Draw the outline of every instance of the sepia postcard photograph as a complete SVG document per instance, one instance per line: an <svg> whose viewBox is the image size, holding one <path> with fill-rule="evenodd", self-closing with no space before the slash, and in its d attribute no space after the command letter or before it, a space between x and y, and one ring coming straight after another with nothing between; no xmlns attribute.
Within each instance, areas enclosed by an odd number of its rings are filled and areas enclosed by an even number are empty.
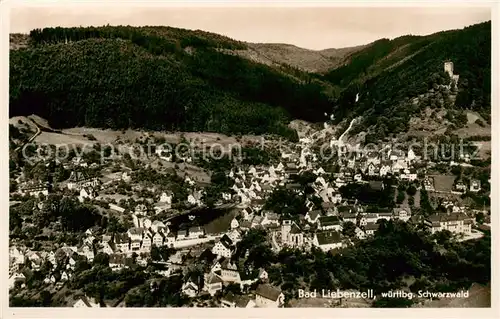
<svg viewBox="0 0 500 319"><path fill-rule="evenodd" d="M230 2L210 3L51 1L12 1L2 8L3 19L4 106L8 128L8 201L5 195L5 253L4 264L5 316L22 317L22 309L31 309L35 316L70 308L67 317L82 316L90 308L120 308L125 315L135 308L231 308L237 315L266 308L259 316L292 308L405 308L414 314L424 308L493 308L494 303L492 228L497 221L492 172L492 125L497 96L498 46L494 48L498 3L464 4L450 2L439 5L380 3L298 5Z"/></svg>

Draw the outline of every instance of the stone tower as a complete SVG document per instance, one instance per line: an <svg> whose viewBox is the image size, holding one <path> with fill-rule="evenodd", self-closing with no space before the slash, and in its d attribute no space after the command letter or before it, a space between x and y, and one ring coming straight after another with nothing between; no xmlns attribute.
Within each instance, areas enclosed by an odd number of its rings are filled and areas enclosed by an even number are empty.
<svg viewBox="0 0 500 319"><path fill-rule="evenodd" d="M283 220L281 229L282 241L285 242L287 241L291 230L291 226L292 224L291 220Z"/></svg>
<svg viewBox="0 0 500 319"><path fill-rule="evenodd" d="M450 78L453 78L453 68L454 70L453 62L449 61L450 62L445 62L444 65L444 71L449 74Z"/></svg>

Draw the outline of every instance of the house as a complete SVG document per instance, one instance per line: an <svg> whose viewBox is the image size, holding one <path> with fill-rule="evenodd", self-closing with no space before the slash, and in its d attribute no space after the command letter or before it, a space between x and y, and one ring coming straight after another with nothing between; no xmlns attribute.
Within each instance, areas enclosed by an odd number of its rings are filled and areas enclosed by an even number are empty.
<svg viewBox="0 0 500 319"><path fill-rule="evenodd" d="M20 265L25 263L25 256L22 250L17 247L11 247L9 251L9 258L10 262L16 265Z"/></svg>
<svg viewBox="0 0 500 319"><path fill-rule="evenodd" d="M411 218L411 208L408 206L402 206L394 208L393 209L393 218L396 219L406 222Z"/></svg>
<svg viewBox="0 0 500 319"><path fill-rule="evenodd" d="M92 247L93 246L86 245L86 244L77 250L77 254L84 256L90 261L88 262L92 262L94 258L94 251Z"/></svg>
<svg viewBox="0 0 500 319"><path fill-rule="evenodd" d="M173 247L174 244L176 240L176 235L173 233L168 233L168 234L165 239L164 244L165 245L169 247Z"/></svg>
<svg viewBox="0 0 500 319"><path fill-rule="evenodd" d="M165 237L165 236L162 232L159 232L155 233L152 239L152 244L158 247L163 246L164 241Z"/></svg>
<svg viewBox="0 0 500 319"><path fill-rule="evenodd" d="M230 258L232 254L233 250L233 243L231 239L226 235L224 235L214 246L212 249L213 254L221 257Z"/></svg>
<svg viewBox="0 0 500 319"><path fill-rule="evenodd" d="M261 223L263 219L263 217L261 216L256 215L252 220L251 227L254 228L262 225L261 224Z"/></svg>
<svg viewBox="0 0 500 319"><path fill-rule="evenodd" d="M405 155L403 151L399 150L390 150L388 156L389 154L389 160L392 161L397 161L397 160L405 158Z"/></svg>
<svg viewBox="0 0 500 319"><path fill-rule="evenodd" d="M458 181L455 185L455 190L461 193L465 193L467 190L467 185L461 181Z"/></svg>
<svg viewBox="0 0 500 319"><path fill-rule="evenodd" d="M179 230L177 233L177 240L183 240L187 238L187 231L185 230Z"/></svg>
<svg viewBox="0 0 500 319"><path fill-rule="evenodd" d="M332 230L341 231L342 229L341 223L339 218L336 216L323 216L319 218L318 223L318 228L322 230Z"/></svg>
<svg viewBox="0 0 500 319"><path fill-rule="evenodd" d="M192 298L196 297L199 291L199 289L198 285L191 280L188 280L188 281L184 283L181 289L182 293Z"/></svg>
<svg viewBox="0 0 500 319"><path fill-rule="evenodd" d="M358 182L362 182L363 181L363 177L361 173L356 173L354 176L354 181Z"/></svg>
<svg viewBox="0 0 500 319"><path fill-rule="evenodd" d="M392 219L393 217L393 211L386 209L379 209L378 213L376 213L378 220L381 219L387 220L388 221Z"/></svg>
<svg viewBox="0 0 500 319"><path fill-rule="evenodd" d="M130 247L130 239L128 235L126 234L115 234L115 238L114 239L116 247L118 250L125 253L129 251Z"/></svg>
<svg viewBox="0 0 500 319"><path fill-rule="evenodd" d="M115 250L115 248L114 250L115 244L111 242L101 242L101 247L100 251L109 255L113 254ZM128 248L127 246L127 250L128 252ZM127 239L128 241L128 238Z"/></svg>
<svg viewBox="0 0 500 319"><path fill-rule="evenodd" d="M443 230L447 230L453 233L458 234L462 233L467 234L471 233L472 222L472 218L468 216L463 213L437 213L430 216L426 219L424 223L432 233L438 232Z"/></svg>
<svg viewBox="0 0 500 319"><path fill-rule="evenodd" d="M230 238L233 243L237 243L242 240L242 235L240 231L237 229L233 229L227 234L229 238Z"/></svg>
<svg viewBox="0 0 500 319"><path fill-rule="evenodd" d="M373 163L369 163L367 167L367 175L372 176L380 175L379 174L379 170L377 166Z"/></svg>
<svg viewBox="0 0 500 319"><path fill-rule="evenodd" d="M369 223L375 223L377 222L379 218L378 214L374 213L369 213L364 215L363 215L360 220L360 226L365 226Z"/></svg>
<svg viewBox="0 0 500 319"><path fill-rule="evenodd" d="M426 177L423 182L424 186L424 189L427 191L433 191L435 190L434 183L434 179L431 177Z"/></svg>
<svg viewBox="0 0 500 319"><path fill-rule="evenodd" d="M100 308L100 304L93 298L92 298L85 296L81 296L73 306L73 308Z"/></svg>
<svg viewBox="0 0 500 319"><path fill-rule="evenodd" d="M135 208L135 214L140 216L144 216L146 215L148 210L146 205L144 204L138 204Z"/></svg>
<svg viewBox="0 0 500 319"><path fill-rule="evenodd" d="M239 227L239 223L237 219L235 218L233 218L231 222L231 229L235 229Z"/></svg>
<svg viewBox="0 0 500 319"><path fill-rule="evenodd" d="M299 248L303 246L304 242L304 234L299 226L294 222L292 222L288 227L288 224L284 224L282 227L282 242L286 245L292 247ZM287 228L285 229L283 231L283 228Z"/></svg>
<svg viewBox="0 0 500 319"><path fill-rule="evenodd" d="M70 277L66 271L64 271L61 273L61 277L60 279L61 281L65 281L69 280Z"/></svg>
<svg viewBox="0 0 500 319"><path fill-rule="evenodd" d="M109 206L110 209L118 212L121 213L125 212L126 209L123 208L117 205L110 203Z"/></svg>
<svg viewBox="0 0 500 319"><path fill-rule="evenodd" d="M81 188L86 187L96 187L99 185L99 181L97 178L93 177L94 178L87 176L84 172L80 171L75 171L74 169L71 173L69 178L67 182L67 188L71 190L75 190L79 191Z"/></svg>
<svg viewBox="0 0 500 319"><path fill-rule="evenodd" d="M140 249L144 251L150 251L152 244L152 238L150 234L145 234L142 240L141 244Z"/></svg>
<svg viewBox="0 0 500 319"><path fill-rule="evenodd" d="M199 238L199 237L204 235L204 231L202 227L198 226L194 227L189 228L189 237L192 238Z"/></svg>
<svg viewBox="0 0 500 319"><path fill-rule="evenodd" d="M214 296L217 292L222 290L223 284L222 286L223 282L222 279L217 275L215 273L211 272L212 273L206 274L204 276L204 285L203 289L208 292L211 296Z"/></svg>
<svg viewBox="0 0 500 319"><path fill-rule="evenodd" d="M312 242L314 246L318 247L325 252L334 249L341 248L342 246L342 238L340 233L336 231L324 231L315 234Z"/></svg>
<svg viewBox="0 0 500 319"><path fill-rule="evenodd" d="M170 233L169 232L169 228L163 222L156 220L157 221L153 221L151 225L151 228L153 232L160 232L166 234Z"/></svg>
<svg viewBox="0 0 500 319"><path fill-rule="evenodd" d="M480 181L476 179L472 179L470 182L470 191L473 192L477 192L481 190L481 183Z"/></svg>
<svg viewBox="0 0 500 319"><path fill-rule="evenodd" d="M360 227L356 227L355 231L355 235L357 238L362 240L366 238L366 234L365 233Z"/></svg>
<svg viewBox="0 0 500 319"><path fill-rule="evenodd" d="M268 273L265 269L261 268L260 267L259 272L258 278L263 281L267 281L268 279Z"/></svg>
<svg viewBox="0 0 500 319"><path fill-rule="evenodd" d="M417 173L413 170L406 168L400 176L401 179L404 180L415 181L417 178Z"/></svg>
<svg viewBox="0 0 500 319"><path fill-rule="evenodd" d="M240 274L237 267L236 263L232 263L229 258L224 258L220 263L220 278L221 278L223 282L231 282L238 283L241 281Z"/></svg>
<svg viewBox="0 0 500 319"><path fill-rule="evenodd" d="M278 214L274 213L270 211L266 211L260 224L263 226L268 225L274 224L275 225L279 225L279 218Z"/></svg>
<svg viewBox="0 0 500 319"><path fill-rule="evenodd" d="M93 188L86 186L88 187L84 187L80 190L80 194L78 198L80 202L83 202L87 198L91 200L96 198L97 197L97 193L95 192Z"/></svg>
<svg viewBox="0 0 500 319"><path fill-rule="evenodd" d="M279 288L273 286L269 284L260 284L256 290L256 297L255 302L257 307L264 308L276 308L281 307L284 303L284 295Z"/></svg>
<svg viewBox="0 0 500 319"><path fill-rule="evenodd" d="M48 196L49 192L49 184L47 183L39 182L35 182L33 183L29 182L24 184L19 187L19 194L23 195L23 196L27 195L32 196L39 197L41 193L43 196Z"/></svg>
<svg viewBox="0 0 500 319"><path fill-rule="evenodd" d="M172 200L173 196L172 194L168 194L167 196L167 193L163 192L161 195L159 200L161 203L172 204Z"/></svg>
<svg viewBox="0 0 500 319"><path fill-rule="evenodd" d="M235 295L232 293L228 293L226 296L221 299L221 307L226 308L254 308L256 304L255 303L250 297L243 295Z"/></svg>
<svg viewBox="0 0 500 319"><path fill-rule="evenodd" d="M379 176L385 176L389 173L391 172L391 165L388 164L388 163L382 162L379 171Z"/></svg>
<svg viewBox="0 0 500 319"><path fill-rule="evenodd" d="M375 233L378 229L380 224L371 222L369 223L368 223L364 226L365 232L367 236L371 236L375 234Z"/></svg>
<svg viewBox="0 0 500 319"><path fill-rule="evenodd" d="M132 227L134 228L130 228L127 232L127 234L131 240L142 240L145 228L136 227Z"/></svg>
<svg viewBox="0 0 500 319"><path fill-rule="evenodd" d="M142 240L138 239L133 239L135 240L131 240L130 245L130 250L133 251L138 251L142 248L141 247Z"/></svg>
<svg viewBox="0 0 500 319"><path fill-rule="evenodd" d="M347 212L343 212L339 214L340 217L344 223L346 222L350 222L354 224L358 223L357 222L357 214L355 213Z"/></svg>
<svg viewBox="0 0 500 319"><path fill-rule="evenodd" d="M10 289L14 288L16 284L18 284L22 286L25 284L26 280L26 278L24 274L20 273L13 273L9 278L9 289Z"/></svg>
<svg viewBox="0 0 500 319"><path fill-rule="evenodd" d="M308 211L305 216L305 220L310 223L312 224L316 224L318 222L319 218L321 215L321 211L319 210L314 210L312 211Z"/></svg>
<svg viewBox="0 0 500 319"><path fill-rule="evenodd" d="M408 156L407 154L406 160L409 162L414 161L417 157L414 151L410 148L409 152L408 150Z"/></svg>
<svg viewBox="0 0 500 319"><path fill-rule="evenodd" d="M321 205L323 209L326 213L328 215L332 215L336 212L335 211L336 204L332 202L323 202Z"/></svg>

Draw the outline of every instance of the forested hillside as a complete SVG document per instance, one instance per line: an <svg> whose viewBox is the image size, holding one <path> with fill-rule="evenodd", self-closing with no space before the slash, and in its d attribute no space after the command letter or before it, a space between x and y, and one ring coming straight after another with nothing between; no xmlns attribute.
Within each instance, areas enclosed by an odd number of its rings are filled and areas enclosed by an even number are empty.
<svg viewBox="0 0 500 319"><path fill-rule="evenodd" d="M240 53L246 50L256 50L259 46L237 41L212 33L165 27L139 27L51 28L31 31L28 42L10 52L10 116L36 114L48 119L53 127L87 126L118 129L139 128L162 130L207 131L230 134L251 133L259 134L272 133L296 138L296 133L286 126L291 119L301 119L313 122L323 122L333 111L337 123L362 115L364 119L352 132L368 131L373 141L408 129L410 118L428 106L475 110L488 120L490 110L491 40L491 23L487 22L458 30L442 32L427 36L403 36L392 40L382 39L365 46L337 51L335 63L343 65L323 74L309 73L299 69L293 56L303 57L304 52L288 52L280 59L281 49L272 49L273 66ZM455 68L454 73L460 76L457 89L445 89L451 80L443 68L444 61L453 61ZM429 92L437 92L436 105L427 105L427 101L413 102Z"/></svg>
<svg viewBox="0 0 500 319"><path fill-rule="evenodd" d="M408 130L408 121L410 117L429 105L421 103L417 106L411 100L427 92L441 92L440 99L444 102L436 107L441 107L476 110L489 119L491 86L491 21L462 29L437 33L426 37L406 36L391 40L383 39L376 42L371 46L353 54L350 58L350 63L329 73L324 77L331 83L345 88L335 107L336 121L363 114L361 129L365 130L371 126L380 138L392 133ZM446 90L442 86L450 83L450 78L444 71L445 61L452 61L454 65L454 74L460 75L457 90ZM455 96L452 102L448 99L449 95ZM359 98L356 103L356 96L359 92Z"/></svg>
<svg viewBox="0 0 500 319"><path fill-rule="evenodd" d="M304 82L279 70L232 55L222 53L220 49L242 49L245 44L220 36L204 32L167 28L102 27L98 28L57 28L32 31L30 35L31 47L11 52L10 116L36 114L46 118L55 127L86 126L120 128L139 128L194 131L208 131L228 133L274 133L289 136L295 135L285 126L292 118L300 118L311 121L318 121L324 118L324 112L330 111L333 105L319 83L310 79Z"/></svg>

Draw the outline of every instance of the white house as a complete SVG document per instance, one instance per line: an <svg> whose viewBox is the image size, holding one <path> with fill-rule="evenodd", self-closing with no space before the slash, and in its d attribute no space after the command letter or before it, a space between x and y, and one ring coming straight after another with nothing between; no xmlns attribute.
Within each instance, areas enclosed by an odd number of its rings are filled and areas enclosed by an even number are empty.
<svg viewBox="0 0 500 319"><path fill-rule="evenodd" d="M409 220L411 217L411 211L410 207L406 206L400 206L402 207L397 207L393 209L393 218L401 220L405 222Z"/></svg>
<svg viewBox="0 0 500 319"><path fill-rule="evenodd" d="M231 222L231 229L235 229L239 227L239 223L237 219L235 218L233 218Z"/></svg>
<svg viewBox="0 0 500 319"><path fill-rule="evenodd" d="M330 230L341 231L342 227L340 219L336 216L323 216L319 218L318 223L318 228L322 230Z"/></svg>
<svg viewBox="0 0 500 319"><path fill-rule="evenodd" d="M310 223L312 224L316 224L318 221L321 215L321 211L317 210L311 210L313 211L308 211L305 216L305 220Z"/></svg>
<svg viewBox="0 0 500 319"><path fill-rule="evenodd" d="M231 239L226 235L224 235L214 246L212 249L212 253L216 255L221 257L230 258L232 254L233 248L233 243Z"/></svg>
<svg viewBox="0 0 500 319"><path fill-rule="evenodd" d="M189 237L192 238L198 238L203 235L204 235L204 231L202 227L198 226L194 227L189 228Z"/></svg>
<svg viewBox="0 0 500 319"><path fill-rule="evenodd" d="M100 308L100 306L98 302L93 298L92 298L85 296L81 296L73 306L75 308Z"/></svg>
<svg viewBox="0 0 500 319"><path fill-rule="evenodd" d="M185 283L184 283L181 289L182 293L183 293L189 297L194 298L198 294L199 290L199 288L197 284L190 280L189 280Z"/></svg>
<svg viewBox="0 0 500 319"><path fill-rule="evenodd" d="M257 307L264 308L277 308L283 306L284 302L284 295L279 288L272 286L268 284L260 284L257 288L255 293L256 297L255 302Z"/></svg>
<svg viewBox="0 0 500 319"><path fill-rule="evenodd" d="M325 232L320 232L315 234L312 242L314 246L318 247L325 252L328 251L342 247L342 238L340 233L336 231L323 231Z"/></svg>
<svg viewBox="0 0 500 319"><path fill-rule="evenodd" d="M211 296L214 296L217 292L222 290L223 284L222 286L223 282L222 279L217 275L215 273L211 272L212 273L206 274L204 276L204 285L203 290L207 291Z"/></svg>

